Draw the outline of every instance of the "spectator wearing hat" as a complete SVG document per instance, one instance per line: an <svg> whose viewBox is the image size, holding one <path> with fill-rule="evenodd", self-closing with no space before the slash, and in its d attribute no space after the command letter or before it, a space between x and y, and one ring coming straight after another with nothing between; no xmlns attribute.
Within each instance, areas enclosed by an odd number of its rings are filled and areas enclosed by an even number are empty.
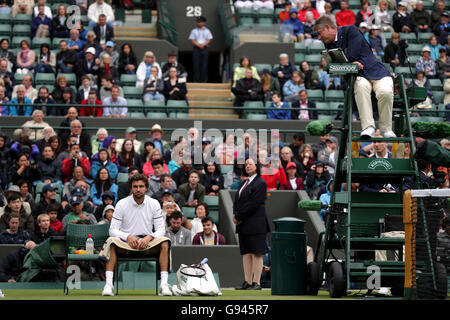
<svg viewBox="0 0 450 320"><path fill-rule="evenodd" d="M90 184L92 181L87 179L81 166L73 168L73 176L68 182L64 184L62 200L62 205L64 209L68 204L68 200L72 194L73 190L77 187L82 187L82 190L78 189L78 191L83 191L85 195L89 197L90 193ZM87 190L84 190L84 186L85 188ZM93 202L92 205L93 207Z"/></svg>
<svg viewBox="0 0 450 320"><path fill-rule="evenodd" d="M296 9L292 8L289 13L290 13L290 18L284 21L281 25L281 32L284 42L304 42L304 29L303 22L298 19L298 13Z"/></svg>
<svg viewBox="0 0 450 320"><path fill-rule="evenodd" d="M118 70L119 68L119 54L115 49L114 51L115 46L114 42L110 40L106 42L106 45L105 50L100 52L99 55L99 59L102 60L102 57L106 54L108 54L110 57L110 61L113 66Z"/></svg>
<svg viewBox="0 0 450 320"><path fill-rule="evenodd" d="M440 47L439 50L439 58L435 61L436 63L436 69L437 77L444 83L445 79L446 79L450 78L450 59L447 55L447 52L445 47Z"/></svg>
<svg viewBox="0 0 450 320"><path fill-rule="evenodd" d="M291 119L296 120L317 120L318 116L317 111L311 110L317 108L315 102L308 100L308 98L307 91L303 89L299 91L298 95L299 99L292 104ZM310 109L310 110L300 110L302 109Z"/></svg>
<svg viewBox="0 0 450 320"><path fill-rule="evenodd" d="M138 153L141 147L142 143L138 140L136 138L136 129L133 127L127 127L126 131L125 132L125 138L117 139L116 146L116 151L119 152L120 152L125 139L127 139L131 139L133 143L135 152Z"/></svg>
<svg viewBox="0 0 450 320"><path fill-rule="evenodd" d="M446 8L445 7L445 2L442 0L437 0L439 1L435 1L435 5L433 11L432 9L431 18L431 22L432 28L434 31L434 28L438 25L440 25L442 12L443 13L444 13Z"/></svg>
<svg viewBox="0 0 450 320"><path fill-rule="evenodd" d="M114 213L115 209L113 205L107 205L103 210L102 216L101 219L96 219L99 221L98 224L106 224L106 223L110 224Z"/></svg>
<svg viewBox="0 0 450 320"><path fill-rule="evenodd" d="M369 32L369 42L372 48L373 53L377 56L381 57L381 59L384 55L384 49L386 46L386 41L384 37L380 33L380 27L377 25L372 25Z"/></svg>
<svg viewBox="0 0 450 320"><path fill-rule="evenodd" d="M199 171L193 170L189 172L188 181L186 183L179 185L178 190L181 196L182 200L182 205L185 206L194 207L199 203L204 202L205 191L206 191L205 187L199 183L200 181L200 176Z"/></svg>
<svg viewBox="0 0 450 320"><path fill-rule="evenodd" d="M66 232L67 226L69 223L82 224L97 224L97 220L93 214L83 211L83 202L82 197L78 196L79 195L75 195L70 198L69 202L71 209L69 213L65 215L62 221L63 229L63 234L67 233Z"/></svg>
<svg viewBox="0 0 450 320"><path fill-rule="evenodd" d="M99 70L100 66L100 61L96 59L95 58L96 52L95 48L92 47L88 47L85 53L85 58L81 59L78 59L76 67L76 72L77 76L81 79L82 76L86 75L90 75L95 78L93 79L98 79Z"/></svg>
<svg viewBox="0 0 450 320"><path fill-rule="evenodd" d="M384 56L384 62L389 63L391 66L393 70L398 66L403 66L406 58L404 49L400 48L399 43L400 38L400 34L396 32L395 31L392 35L392 39L390 43L385 47Z"/></svg>
<svg viewBox="0 0 450 320"><path fill-rule="evenodd" d="M119 95L120 91L119 86L115 85L111 88L111 96L104 99L102 103L104 106L103 113L103 117L114 118L124 118L127 114L128 110L127 105L127 100Z"/></svg>
<svg viewBox="0 0 450 320"><path fill-rule="evenodd" d="M169 70L172 66L177 68L179 78L187 78L188 74L185 68L182 64L177 61L177 53L174 51L172 51L168 53L168 59L167 61L162 68L162 77L164 78L169 76Z"/></svg>
<svg viewBox="0 0 450 320"><path fill-rule="evenodd" d="M336 22L337 26L341 26L354 25L355 23L355 15L353 11L348 8L349 7L348 2L347 0L342 0L340 3L341 10L340 11L336 13Z"/></svg>
<svg viewBox="0 0 450 320"><path fill-rule="evenodd" d="M321 161L328 167L328 171L331 176L334 176L335 168L337 162L338 150L338 140L335 136L331 136L326 139L326 148L323 149L318 152L317 160Z"/></svg>
<svg viewBox="0 0 450 320"><path fill-rule="evenodd" d="M437 77L436 76L436 64L434 60L432 60L430 56L431 52L430 48L428 46L424 46L422 49L422 56L417 60L416 65L416 71L418 72L420 71L425 73L425 75L428 79Z"/></svg>
<svg viewBox="0 0 450 320"><path fill-rule="evenodd" d="M114 204L116 201L116 196L112 191L108 190L103 193L101 197L103 203L95 208L94 215L98 222L99 221L104 217L104 212L106 208L112 206L113 210L114 208Z"/></svg>
<svg viewBox="0 0 450 320"><path fill-rule="evenodd" d="M58 210L58 219L62 219L63 215L64 217L64 212L60 202L56 201L56 196L58 188L59 187L55 184L51 183L45 185L42 190L40 200L37 204L34 211L32 213L34 218L36 219L40 214L45 213L46 213L46 209L48 205L53 204L57 206L58 207L57 212Z"/></svg>
<svg viewBox="0 0 450 320"><path fill-rule="evenodd" d="M170 160L170 156L171 150L170 144L167 141L163 139L163 132L162 127L158 124L154 124L152 127L150 133L149 131L150 137L150 141L154 143L154 148L158 149L164 157L164 160L167 164Z"/></svg>
<svg viewBox="0 0 450 320"><path fill-rule="evenodd" d="M416 7L412 13L411 12L410 18L411 26L415 33L417 34L420 32L431 32L431 17L430 15L424 8L423 2L419 0L416 4Z"/></svg>
<svg viewBox="0 0 450 320"><path fill-rule="evenodd" d="M394 31L398 33L402 32L405 33L409 33L413 31L410 24L410 16L408 12L407 11L407 5L405 2L401 1L398 4L397 11L394 13L393 18L393 25Z"/></svg>
<svg viewBox="0 0 450 320"><path fill-rule="evenodd" d="M316 161L311 167L307 174L306 183L307 191L311 199L317 199L320 191L323 186L324 189L331 177L328 171L328 167L321 161Z"/></svg>
<svg viewBox="0 0 450 320"><path fill-rule="evenodd" d="M213 37L211 32L205 25L207 21L205 17L201 16L196 18L196 23L197 27L192 30L190 34L188 39L192 42L193 46L193 82L202 82L204 83L208 81L208 62L209 56L208 51L208 47Z"/></svg>
<svg viewBox="0 0 450 320"><path fill-rule="evenodd" d="M440 20L440 24L437 24L434 28L433 30L434 34L438 37L440 45L446 45L450 30L449 16L448 12L442 12Z"/></svg>
<svg viewBox="0 0 450 320"><path fill-rule="evenodd" d="M286 166L287 181L283 184L280 186L280 190L304 190L304 183L303 178L299 177L297 171L297 167L296 163L292 162L288 162Z"/></svg>
<svg viewBox="0 0 450 320"><path fill-rule="evenodd" d="M270 106L270 108L267 113L267 117L268 119L289 120L291 119L291 109L288 103L281 100L281 95L277 93L273 93L272 98L272 102Z"/></svg>

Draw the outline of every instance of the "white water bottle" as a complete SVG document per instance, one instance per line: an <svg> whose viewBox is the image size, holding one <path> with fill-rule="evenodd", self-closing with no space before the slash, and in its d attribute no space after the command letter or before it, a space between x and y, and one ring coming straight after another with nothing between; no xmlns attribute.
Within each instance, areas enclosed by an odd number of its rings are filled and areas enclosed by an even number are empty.
<svg viewBox="0 0 450 320"><path fill-rule="evenodd" d="M92 238L91 234L89 234L87 239L86 242L86 254L94 254L94 242Z"/></svg>

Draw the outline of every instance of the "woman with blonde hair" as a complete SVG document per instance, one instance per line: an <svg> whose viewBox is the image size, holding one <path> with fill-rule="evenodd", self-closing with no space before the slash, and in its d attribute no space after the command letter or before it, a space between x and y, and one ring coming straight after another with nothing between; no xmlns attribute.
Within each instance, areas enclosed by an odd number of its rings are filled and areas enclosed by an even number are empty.
<svg viewBox="0 0 450 320"><path fill-rule="evenodd" d="M314 162L314 155L312 147L310 144L303 144L299 151L301 162L304 168L305 172L305 174L309 171Z"/></svg>
<svg viewBox="0 0 450 320"><path fill-rule="evenodd" d="M299 71L294 71L290 80L289 80L284 84L283 89L284 101L289 102L294 102L299 100L299 96L298 93L302 90L306 90L306 88L304 84L304 79L302 75Z"/></svg>
<svg viewBox="0 0 450 320"><path fill-rule="evenodd" d="M377 4L377 6L374 13L375 19L375 24L379 26L380 26L382 32L387 32L391 33L395 31L394 30L392 26L392 17L390 13L388 11L388 2L385 0L379 0Z"/></svg>
<svg viewBox="0 0 450 320"><path fill-rule="evenodd" d="M149 161L144 164L143 167L142 172L148 177L154 174L154 170L152 166L152 161L157 160L159 160L164 161L164 160L161 153L158 149L153 149L149 154ZM165 173L170 174L169 169L166 163L163 163L163 173Z"/></svg>
<svg viewBox="0 0 450 320"><path fill-rule="evenodd" d="M98 78L100 83L101 79L106 75L111 75L112 79L113 79L113 83L117 83L119 80L119 74L118 70L111 61L111 57L108 53L104 53L101 59L101 60L98 72ZM97 84L101 87L101 83Z"/></svg>
<svg viewBox="0 0 450 320"><path fill-rule="evenodd" d="M150 77L151 69L155 65L158 69L158 78L162 78L162 73L160 65L156 62L156 58L153 52L151 51L147 51L144 55L142 62L140 63L136 72L137 80L136 87L138 87L142 88L144 84L144 80Z"/></svg>

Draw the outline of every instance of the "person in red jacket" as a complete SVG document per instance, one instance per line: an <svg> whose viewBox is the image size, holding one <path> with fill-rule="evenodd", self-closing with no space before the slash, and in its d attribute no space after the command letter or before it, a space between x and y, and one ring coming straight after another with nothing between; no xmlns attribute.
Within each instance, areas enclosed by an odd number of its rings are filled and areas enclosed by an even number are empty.
<svg viewBox="0 0 450 320"><path fill-rule="evenodd" d="M225 237L219 233L213 230L214 226L214 222L212 218L207 216L201 220L203 227L203 232L200 232L195 235L192 241L192 245L204 245L208 246L219 245L225 245L226 243Z"/></svg>
<svg viewBox="0 0 450 320"><path fill-rule="evenodd" d="M280 160L279 159L277 164L273 165L273 161L267 156L267 151L264 149L260 149L258 155L259 153L259 162L261 166L261 177L265 180L267 187L267 191L277 190L277 184L281 186L281 185L286 184L287 180L285 172Z"/></svg>
<svg viewBox="0 0 450 320"><path fill-rule="evenodd" d="M280 24L284 22L286 20L290 19L290 11L292 8L292 3L290 1L286 1L284 5L285 10L280 12L279 15Z"/></svg>
<svg viewBox="0 0 450 320"><path fill-rule="evenodd" d="M73 170L76 166L81 166L83 170L85 176L89 176L90 170L90 163L88 158L82 157L80 147L78 143L72 143L69 148L70 156L62 161L62 170L64 183L65 183L72 178L72 174Z"/></svg>
<svg viewBox="0 0 450 320"><path fill-rule="evenodd" d="M312 12L313 14L314 20L316 20L318 19L320 15L317 10L313 7L312 8L311 1L309 0L305 0L304 3L303 9L299 10L298 13L298 18L301 22L305 23L306 21L306 13L308 12Z"/></svg>
<svg viewBox="0 0 450 320"><path fill-rule="evenodd" d="M354 12L348 9L348 4L347 0L342 0L341 3L341 10L337 13L336 14L336 20L337 26L342 27L342 26L353 25L355 24L355 16Z"/></svg>
<svg viewBox="0 0 450 320"><path fill-rule="evenodd" d="M293 162L289 162L286 166L286 170L288 177L287 176L287 181L284 185L283 183L280 187L280 190L304 190L304 183L303 179L298 176L297 171L297 167L295 163Z"/></svg>
<svg viewBox="0 0 450 320"><path fill-rule="evenodd" d="M80 110L80 116L101 117L102 117L103 111L103 107L81 107ZM88 99L82 100L81 103L83 105L102 105L101 101L97 99L97 95L95 90L91 90L88 95Z"/></svg>

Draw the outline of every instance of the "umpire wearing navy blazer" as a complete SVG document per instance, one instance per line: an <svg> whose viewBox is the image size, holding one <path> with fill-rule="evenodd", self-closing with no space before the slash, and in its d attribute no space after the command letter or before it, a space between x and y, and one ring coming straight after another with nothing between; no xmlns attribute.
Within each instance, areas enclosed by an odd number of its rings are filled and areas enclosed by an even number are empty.
<svg viewBox="0 0 450 320"><path fill-rule="evenodd" d="M392 128L393 88L393 82L389 72L382 62L377 59L368 43L359 29L352 25L338 28L334 22L327 16L321 16L315 23L315 30L327 49L341 48L350 62L358 64L359 70L354 87L355 100L358 108L362 129L361 136L372 137L376 130L371 101L371 91L374 91L378 102L379 120L379 128L385 137L391 138L395 136Z"/></svg>
<svg viewBox="0 0 450 320"><path fill-rule="evenodd" d="M266 193L267 189L266 182L259 176L257 164L251 157L245 161L245 173L250 177L240 184L236 193L233 208L234 215L233 220L236 225L236 231L239 237L240 252L243 257L243 261L245 280L242 286L235 289L245 290L249 289L254 290L261 290L260 281L263 264L263 260L262 255L268 252L268 249L266 240L267 234L270 230L265 207Z"/></svg>

